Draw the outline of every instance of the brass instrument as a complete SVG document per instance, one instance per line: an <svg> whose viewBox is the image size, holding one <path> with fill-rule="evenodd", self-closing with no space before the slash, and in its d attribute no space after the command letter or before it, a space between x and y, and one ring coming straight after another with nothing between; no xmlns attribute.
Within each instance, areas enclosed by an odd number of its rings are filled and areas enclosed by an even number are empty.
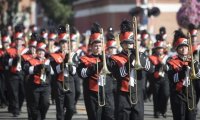
<svg viewBox="0 0 200 120"><path fill-rule="evenodd" d="M139 55L139 50L138 46L139 48L137 37L137 20L135 16L133 16L133 28L134 38L135 42L134 40L135 44L135 46L136 58L135 62L132 63L133 66L134 64L134 68L135 70L139 70L143 69L143 68L140 62Z"/></svg>
<svg viewBox="0 0 200 120"><path fill-rule="evenodd" d="M19 71L22 69L21 63L22 59L21 58L21 54L19 46L17 44L17 55L19 58L19 59L17 63L16 69Z"/></svg>
<svg viewBox="0 0 200 120"><path fill-rule="evenodd" d="M68 63L65 64L68 69L68 70L65 70L64 67L64 60L62 66L63 74L63 78L65 78L65 73L65 71L67 75L66 78L67 78L65 82L65 79L63 81L63 86L62 86L64 91L66 92L70 91L70 83L69 78L70 80L69 76L69 65L72 65L71 48L70 33L70 28L69 24L66 24L66 32L68 35ZM66 54L65 57L67 57Z"/></svg>
<svg viewBox="0 0 200 120"><path fill-rule="evenodd" d="M28 44L30 38L29 33L28 31L25 35L25 47L26 47L30 46Z"/></svg>
<svg viewBox="0 0 200 120"><path fill-rule="evenodd" d="M200 57L200 46L198 46L197 51L196 59L199 63Z"/></svg>
<svg viewBox="0 0 200 120"><path fill-rule="evenodd" d="M164 69L164 65L161 65L160 70L159 68L159 73L158 73L160 77L162 77L163 78L165 74Z"/></svg>
<svg viewBox="0 0 200 120"><path fill-rule="evenodd" d="M194 60L192 48L192 42L190 33L188 31L187 37L188 35L189 48L189 52L191 60L189 61L191 61L190 72L188 73L189 75L189 83L187 87L186 85L186 91L187 101L188 109L191 110L195 109L195 105L196 105L195 101L194 92L193 82L192 81L196 79L198 79L198 77L196 76L194 64ZM188 93L191 93L191 99L190 101L189 96L190 94Z"/></svg>
<svg viewBox="0 0 200 120"><path fill-rule="evenodd" d="M148 51L149 49L148 55L152 55L152 49L153 43L151 39L148 41L148 47L147 45Z"/></svg>
<svg viewBox="0 0 200 120"><path fill-rule="evenodd" d="M138 100L137 89L137 71L143 69L143 67L141 65L139 57L139 50L138 46L137 33L137 20L135 16L133 16L133 27L134 41L135 53L136 57L135 60L131 61L133 62L131 63L130 62L130 50L128 50L129 68L129 77L130 75L129 79L130 77L129 82L129 89L130 97L129 95L130 103L133 104L137 104ZM131 69L131 64L133 65L134 67L134 69ZM131 92L135 91L134 92L134 93ZM132 77L133 75L133 79Z"/></svg>
<svg viewBox="0 0 200 120"><path fill-rule="evenodd" d="M122 51L122 49L120 44L119 35L121 35L117 32L115 32L114 35L116 42L117 46L116 44L117 50L118 52Z"/></svg>
<svg viewBox="0 0 200 120"><path fill-rule="evenodd" d="M160 66L159 73L158 72L159 76L163 78L165 74L164 69L164 65L165 64L161 63L161 68ZM162 56L158 56L161 58ZM165 56L163 56L163 57L164 57Z"/></svg>
<svg viewBox="0 0 200 120"><path fill-rule="evenodd" d="M103 66L99 74L98 71L98 58L97 61L97 74L99 75L98 86L98 105L101 106L105 106L105 86L104 88L106 80L106 75L109 74L110 74L110 72L107 67L106 58L105 50L104 39L103 29L101 29L102 34L101 38L102 36L102 50L103 62Z"/></svg>
<svg viewBox="0 0 200 120"><path fill-rule="evenodd" d="M45 83L46 81L46 73L45 68L44 66L41 70L41 74L40 79L42 83ZM45 58L42 58L42 64L45 64Z"/></svg>
<svg viewBox="0 0 200 120"><path fill-rule="evenodd" d="M48 42L48 49L50 53L51 53L55 52L53 51L54 47L53 49L54 45L49 41Z"/></svg>
<svg viewBox="0 0 200 120"><path fill-rule="evenodd" d="M3 44L1 39L0 42L0 48L3 48ZM2 38L1 34L1 30L0 33L0 38Z"/></svg>
<svg viewBox="0 0 200 120"><path fill-rule="evenodd" d="M199 78L196 76L194 64L194 60L192 48L192 42L190 33L188 31L188 36L189 48L189 52L191 59L191 69L192 71L190 75L190 79L192 79L193 80Z"/></svg>

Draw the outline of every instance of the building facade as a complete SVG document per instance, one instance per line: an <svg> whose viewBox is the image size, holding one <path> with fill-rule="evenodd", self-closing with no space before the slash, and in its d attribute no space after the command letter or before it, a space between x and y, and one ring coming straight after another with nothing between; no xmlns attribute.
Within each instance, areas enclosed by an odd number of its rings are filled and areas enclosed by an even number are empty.
<svg viewBox="0 0 200 120"><path fill-rule="evenodd" d="M118 31L119 29L120 24L123 19L131 19L131 14L130 16L129 11L133 8L137 6L141 6L143 8L151 8L154 6L159 8L161 12L159 16L157 17L152 17L148 18L148 30L153 33L157 33L159 28L162 26L165 26L169 35L169 39L172 39L173 33L173 31L179 27L176 20L176 12L180 9L181 5L178 0L122 0L79 0L75 2L74 1L73 8L74 12L74 16L75 22L74 20L75 26L81 31L79 32L84 32L89 29L90 29L90 27L93 22L97 22L101 24L101 26L105 29L111 26L115 29L114 30Z"/></svg>

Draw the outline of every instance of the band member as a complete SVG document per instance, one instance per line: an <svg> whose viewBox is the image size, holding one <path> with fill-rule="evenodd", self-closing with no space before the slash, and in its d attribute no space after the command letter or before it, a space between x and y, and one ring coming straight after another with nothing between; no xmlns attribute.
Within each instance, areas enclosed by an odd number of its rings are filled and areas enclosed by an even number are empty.
<svg viewBox="0 0 200 120"><path fill-rule="evenodd" d="M75 94L74 85L74 81L73 77L76 73L76 68L72 63L72 55L69 43L69 29L64 26L59 26L59 33L58 37L60 49L59 51L50 54L51 58L51 63L52 67L54 70L54 77L56 78L52 79L52 81L54 86L52 86L53 91L55 91L56 112L56 116L57 120L71 120L75 110L74 105Z"/></svg>
<svg viewBox="0 0 200 120"><path fill-rule="evenodd" d="M163 26L159 28L159 35L158 33L159 37L158 39L160 39L158 40L165 42L163 43L167 45L166 46L164 52L165 54L169 54L169 53L171 50L172 46L170 42L167 41L167 35L166 28ZM172 54L170 53L171 55L169 56L172 56Z"/></svg>
<svg viewBox="0 0 200 120"><path fill-rule="evenodd" d="M161 37L161 39L159 40L163 41L167 40L167 37L166 28L163 26L159 28L159 34Z"/></svg>
<svg viewBox="0 0 200 120"><path fill-rule="evenodd" d="M133 30L132 23L127 20L123 20L120 26L121 30L120 35L120 46L121 44L123 51L118 54L114 55L111 57L112 61L111 68L112 73L115 77L117 80L117 106L116 111L117 109L117 114L116 119L119 120L133 120L131 119L143 120L144 118L144 109L143 94L143 90L142 71L143 69L150 72L150 71L154 72L154 67L149 60L147 56L143 53L136 53L135 50L140 51L137 49L133 50L134 41L136 41L133 34ZM133 70L135 68L132 64L133 60L135 63L137 54L139 61L136 62L141 62L142 68L138 69L137 72ZM133 103L132 105L132 99L136 100L135 104ZM136 75L137 79L133 77ZM136 29L137 31L137 28L133 28Z"/></svg>
<svg viewBox="0 0 200 120"><path fill-rule="evenodd" d="M78 65L80 62L80 57L84 56L84 54L83 50L79 49L78 46L79 48L80 36L78 31L75 27L71 27L70 32L70 38L71 42L72 50L74 54L72 59L74 64L75 64L76 67L78 67ZM77 113L76 106L77 103L80 97L81 93L81 88L80 84L81 86L80 80L81 82L80 76L79 78L78 74L77 74L73 76L74 80L75 90L75 113Z"/></svg>
<svg viewBox="0 0 200 120"><path fill-rule="evenodd" d="M147 30L143 30L141 31L140 32L140 37L141 35L140 40L140 44L139 51L143 53L147 56L151 55L152 53L151 49L152 47L152 43L151 43L152 41L150 39L150 35ZM143 82L143 90L144 94L143 92L144 97L144 101L148 101L146 100L150 99L150 95L148 90L149 90L147 85L150 80L149 79L148 73L146 71L142 71L142 73L143 75L141 76L144 76L142 80Z"/></svg>
<svg viewBox="0 0 200 120"><path fill-rule="evenodd" d="M112 28L110 26L109 28L110 32L107 33L106 37L107 41L106 45L107 57L109 58L114 55L117 54L117 43L114 36L114 32ZM116 106L117 101L116 103L117 97L116 99L117 95L117 82L116 78L111 74L113 73L109 74L110 77L113 81L113 92L115 107L113 108L116 108L117 104ZM116 115L116 110L115 112L115 117Z"/></svg>
<svg viewBox="0 0 200 120"><path fill-rule="evenodd" d="M32 34L28 44L29 49L27 53L22 55L22 57L25 63L26 62L30 60L33 59L37 56L36 51L37 42L35 38L33 38L34 34ZM30 110L29 103L32 103L28 101L31 97L28 96L31 94L28 94L30 93L25 91L29 91L29 86L26 84L28 84L29 74L25 74L24 79L24 83L25 93L27 104L26 103L27 107L28 118L31 118L30 114L31 116Z"/></svg>
<svg viewBox="0 0 200 120"><path fill-rule="evenodd" d="M50 31L49 35L48 33L48 51L49 53L53 53L59 50L59 47L55 45L56 39L57 39L57 35L55 31L51 30L53 31Z"/></svg>
<svg viewBox="0 0 200 120"><path fill-rule="evenodd" d="M196 27L192 24L191 23L188 27L188 31L190 32L192 41L192 48L193 54L196 60L199 62L200 58L199 55L200 57L200 44L197 43L197 32L198 32ZM195 87L194 85L196 92L196 103L198 104L199 103L200 95L200 91L199 93L200 89L200 80L198 79L199 80L195 80L194 83Z"/></svg>
<svg viewBox="0 0 200 120"><path fill-rule="evenodd" d="M172 57L171 59L167 61L167 66L170 89L170 98L171 106L173 117L174 120L196 120L196 110L195 112L196 104L196 96L195 91L193 87L193 82L191 82L191 79L193 79L190 75L192 74L198 77L199 77L200 72L199 71L199 64L198 62L191 59L192 57L189 51L192 52L189 48L192 45L187 43L190 42L187 40L185 35L180 30L176 30L174 36L174 48L176 49L177 55ZM194 66L194 67L191 66L195 65Z"/></svg>
<svg viewBox="0 0 200 120"><path fill-rule="evenodd" d="M155 69L154 73L150 76L152 79L153 96L154 112L154 116L155 118L159 118L159 114L161 113L164 118L166 118L167 106L168 101L169 97L169 83L167 78L167 74L165 74L164 65L165 65L168 58L168 57L164 52L165 45L163 41L158 41L154 43L154 49L155 53L153 55L149 56L150 61L155 65Z"/></svg>
<svg viewBox="0 0 200 120"><path fill-rule="evenodd" d="M26 83L27 87L26 86L27 104L28 104L27 106L29 110L29 120L43 120L46 118L46 114L48 110L49 106L49 94L50 96L49 90L50 86L49 82L50 78L51 68L49 64L50 62L49 60L45 58L46 49L46 45L43 43L39 43L37 46L37 54L36 58L34 58L27 60L27 61L23 68L26 73L27 74L29 75L28 79Z"/></svg>
<svg viewBox="0 0 200 120"><path fill-rule="evenodd" d="M7 96L8 98L7 91L7 82L5 78L7 76L7 72L3 64L4 62L4 57L6 54L6 50L11 47L9 45L11 42L10 37L6 34L8 33L5 33L1 32L4 33L0 35L2 35L1 40L2 45L2 49L0 49L0 74L1 72L0 77L0 106L3 108L7 106L8 105Z"/></svg>
<svg viewBox="0 0 200 120"><path fill-rule="evenodd" d="M48 33L46 29L44 28L43 27L40 31L40 38L38 42L38 43L42 42L47 44L48 42Z"/></svg>
<svg viewBox="0 0 200 120"><path fill-rule="evenodd" d="M50 31L48 35L48 46L47 47L49 55L50 54L54 53L60 49L60 47L55 45L55 41L57 40L57 35L54 29L50 30ZM50 87L51 91L51 98L52 104L55 104L55 97L56 91L53 91L56 89L51 88L55 85L53 85L55 80L52 79L56 79L54 74L52 70L53 75L52 73L51 76L51 81L50 79L51 87L50 85L51 89Z"/></svg>
<svg viewBox="0 0 200 120"><path fill-rule="evenodd" d="M14 43L15 47L12 47L6 50L7 54L5 57L5 61L4 65L9 67L9 71L8 76L9 74L8 82L8 86L9 104L8 111L12 113L14 117L16 117L20 114L21 108L23 104L24 98L24 83L23 85L24 72L22 71L23 59L21 58L21 54L22 55L28 51L29 50L24 47L24 38L23 33L19 31L14 34Z"/></svg>
<svg viewBox="0 0 200 120"><path fill-rule="evenodd" d="M38 39L38 37L37 33L32 33L31 35L31 39L29 40L28 45L29 48L27 49L29 49L27 53L22 55L23 60L26 61L30 60L31 59L36 57L36 47Z"/></svg>
<svg viewBox="0 0 200 120"><path fill-rule="evenodd" d="M152 46L147 46L149 45L147 44L152 45L150 44L149 43L150 39L150 36L148 32L146 31L148 30L142 30L141 33L141 38L140 42L141 40L140 47L140 52L142 52L146 54L147 56L150 55L149 51L151 50L148 50L152 48L147 48Z"/></svg>
<svg viewBox="0 0 200 120"><path fill-rule="evenodd" d="M90 41L91 50L92 54L91 55L87 55L80 58L80 63L77 69L77 71L79 75L83 80L83 90L84 100L86 108L88 119L89 120L114 120L114 102L112 88L113 81L108 74L106 77L105 82L100 82L100 76L99 74L102 69L103 65L102 50L102 44L103 36L101 33L101 28L99 24L95 23L92 26L91 30ZM105 105L103 102L104 105L101 104L101 101L105 101ZM100 91L101 88L104 88L104 92ZM105 97L102 97L102 93L103 95Z"/></svg>

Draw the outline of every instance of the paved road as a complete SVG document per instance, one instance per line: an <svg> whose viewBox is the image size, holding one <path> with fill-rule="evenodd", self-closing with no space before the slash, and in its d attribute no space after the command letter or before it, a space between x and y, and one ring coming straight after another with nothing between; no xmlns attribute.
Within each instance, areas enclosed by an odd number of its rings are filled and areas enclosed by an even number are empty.
<svg viewBox="0 0 200 120"><path fill-rule="evenodd" d="M22 109L22 113L17 118L13 118L12 115L13 114L7 113L7 108L0 108L0 120L27 120L27 114L26 103L24 103L24 105ZM73 120L87 120L87 117L84 105L83 99L80 99L77 105L78 114L76 114L73 116ZM144 120L155 120L155 118L153 116L153 109L152 102L146 102L145 105L145 110L144 114L145 112ZM56 116L55 116L56 114L55 105L51 105L48 112L47 117L47 119L45 120L55 120ZM169 104L168 107L168 113L167 111L168 117L165 119L162 116L158 119L157 120L172 120L172 115ZM197 117L197 120L200 120L200 111ZM200 105L197 106L200 108Z"/></svg>

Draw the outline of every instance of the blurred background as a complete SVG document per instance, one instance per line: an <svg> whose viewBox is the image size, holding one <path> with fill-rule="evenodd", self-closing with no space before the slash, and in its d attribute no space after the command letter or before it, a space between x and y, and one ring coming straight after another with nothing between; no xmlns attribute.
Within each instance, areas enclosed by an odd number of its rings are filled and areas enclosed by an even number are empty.
<svg viewBox="0 0 200 120"><path fill-rule="evenodd" d="M56 26L60 24L64 24L68 23L76 27L81 33L84 33L91 28L90 27L93 22L97 22L101 24L105 29L109 27L113 27L115 31L118 31L120 23L123 19L131 19L132 16L137 16L140 30L147 29L150 34L157 33L160 27L165 26L168 34L168 40L172 39L173 33L175 29L182 28L187 28L188 23L192 23L199 27L200 15L200 0L0 0L0 28L7 26L14 26L22 22L26 28L32 25L36 25L47 29L52 26Z"/></svg>

